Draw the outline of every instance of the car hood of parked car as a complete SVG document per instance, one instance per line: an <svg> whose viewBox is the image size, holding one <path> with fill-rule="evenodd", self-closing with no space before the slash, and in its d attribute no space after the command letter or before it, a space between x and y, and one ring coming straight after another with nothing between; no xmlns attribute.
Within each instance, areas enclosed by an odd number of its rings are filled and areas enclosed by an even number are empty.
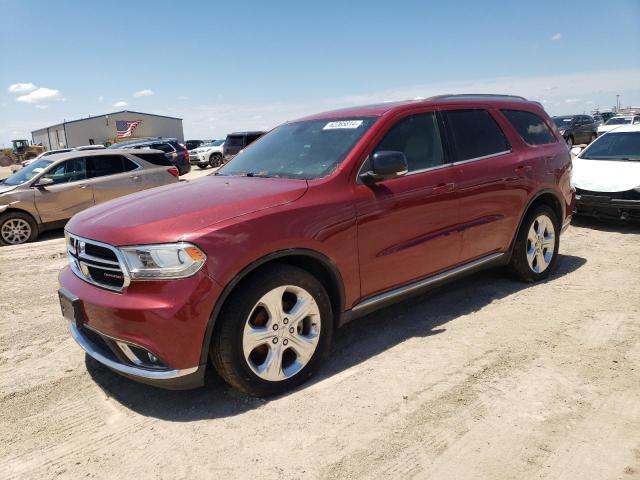
<svg viewBox="0 0 640 480"><path fill-rule="evenodd" d="M618 192L625 191L640 187L640 161L630 161L622 160L618 161L582 159L578 157L573 160L573 171L572 182L575 187L585 190L600 192Z"/></svg>
<svg viewBox="0 0 640 480"><path fill-rule="evenodd" d="M17 188L17 186L15 185L6 185L0 182L0 195L6 193L7 193Z"/></svg>
<svg viewBox="0 0 640 480"><path fill-rule="evenodd" d="M624 124L618 124L614 125L599 125L597 131L600 133L604 133L609 132L618 128L622 126L624 126Z"/></svg>
<svg viewBox="0 0 640 480"><path fill-rule="evenodd" d="M201 179L155 188L116 199L88 209L75 215L68 223L66 229L73 234L119 246L126 245L175 242L183 239L199 230L229 219L292 202L300 198L309 187L305 180L225 176L208 176Z"/></svg>

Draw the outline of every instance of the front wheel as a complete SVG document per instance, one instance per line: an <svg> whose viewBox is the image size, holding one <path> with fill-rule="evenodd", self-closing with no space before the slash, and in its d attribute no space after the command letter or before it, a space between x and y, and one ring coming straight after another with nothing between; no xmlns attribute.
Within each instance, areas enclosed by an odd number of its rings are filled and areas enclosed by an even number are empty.
<svg viewBox="0 0 640 480"><path fill-rule="evenodd" d="M211 155L210 159L209 164L214 168L221 166L223 162L223 158L221 154L217 153L215 153Z"/></svg>
<svg viewBox="0 0 640 480"><path fill-rule="evenodd" d="M515 275L521 280L528 282L534 282L546 278L554 269L556 265L559 246L559 223L555 213L551 208L545 205L539 205L527 213L518 233L512 254L510 266Z"/></svg>
<svg viewBox="0 0 640 480"><path fill-rule="evenodd" d="M30 215L19 211L10 211L0 215L0 245L15 245L33 241L37 238L38 232L36 223Z"/></svg>
<svg viewBox="0 0 640 480"><path fill-rule="evenodd" d="M323 286L313 275L299 268L282 264L258 273L242 284L233 292L223 308L217 322L211 347L211 359L220 376L230 385L247 394L254 396L267 396L281 393L302 383L316 371L330 346L333 329L333 320L331 304L327 293Z"/></svg>

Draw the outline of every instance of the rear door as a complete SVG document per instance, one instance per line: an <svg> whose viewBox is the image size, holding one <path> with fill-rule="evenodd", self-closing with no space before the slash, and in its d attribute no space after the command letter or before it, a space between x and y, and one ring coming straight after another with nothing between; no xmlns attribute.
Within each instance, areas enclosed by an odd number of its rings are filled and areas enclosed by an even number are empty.
<svg viewBox="0 0 640 480"><path fill-rule="evenodd" d="M168 169L173 167L172 163L162 153L146 152L142 149L139 153L133 154L129 157L135 162L141 159L149 164L140 169L135 171L141 181L140 190L160 186L179 181L178 178L168 172Z"/></svg>
<svg viewBox="0 0 640 480"><path fill-rule="evenodd" d="M94 205L93 192L87 179L86 164L86 159L81 157L64 161L51 167L42 177L51 179L54 183L45 187L33 187L35 204L43 223L67 220L76 213Z"/></svg>
<svg viewBox="0 0 640 480"><path fill-rule="evenodd" d="M470 261L492 253L506 250L511 242L514 230L527 197L527 185L531 184L532 160L521 156L513 147L499 124L500 119L497 114L488 108L478 108L470 109L466 108L448 109L443 113L454 152L454 163L456 175L456 191L460 201L459 226L462 236L462 261Z"/></svg>
<svg viewBox="0 0 640 480"><path fill-rule="evenodd" d="M141 190L143 184L143 180L141 176L141 167L130 159L122 155L116 154L109 155L99 155L87 157L87 174L90 183L93 189L94 200L96 204Z"/></svg>

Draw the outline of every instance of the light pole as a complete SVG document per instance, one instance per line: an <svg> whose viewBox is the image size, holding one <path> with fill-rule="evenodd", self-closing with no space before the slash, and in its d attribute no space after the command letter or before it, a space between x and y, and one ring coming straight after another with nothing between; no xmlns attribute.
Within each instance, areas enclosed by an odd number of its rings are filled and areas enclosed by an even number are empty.
<svg viewBox="0 0 640 480"><path fill-rule="evenodd" d="M620 108L619 99L620 95L618 93L616 96L616 112L618 112Z"/></svg>

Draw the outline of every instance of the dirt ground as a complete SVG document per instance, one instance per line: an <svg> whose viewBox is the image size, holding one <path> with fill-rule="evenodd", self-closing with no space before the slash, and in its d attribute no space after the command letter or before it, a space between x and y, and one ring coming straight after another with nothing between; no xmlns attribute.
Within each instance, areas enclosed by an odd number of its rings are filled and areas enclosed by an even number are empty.
<svg viewBox="0 0 640 480"><path fill-rule="evenodd" d="M534 286L514 282L497 270L481 273L349 324L337 333L331 357L315 379L289 394L269 400L245 398L213 378L206 388L184 392L169 392L130 382L88 359L70 337L56 301L57 275L66 262L61 232L52 232L34 244L0 248L0 470L3 479L82 478L296 478L579 479L623 479L640 477L640 227L579 220L562 237L559 271L548 281Z"/></svg>

